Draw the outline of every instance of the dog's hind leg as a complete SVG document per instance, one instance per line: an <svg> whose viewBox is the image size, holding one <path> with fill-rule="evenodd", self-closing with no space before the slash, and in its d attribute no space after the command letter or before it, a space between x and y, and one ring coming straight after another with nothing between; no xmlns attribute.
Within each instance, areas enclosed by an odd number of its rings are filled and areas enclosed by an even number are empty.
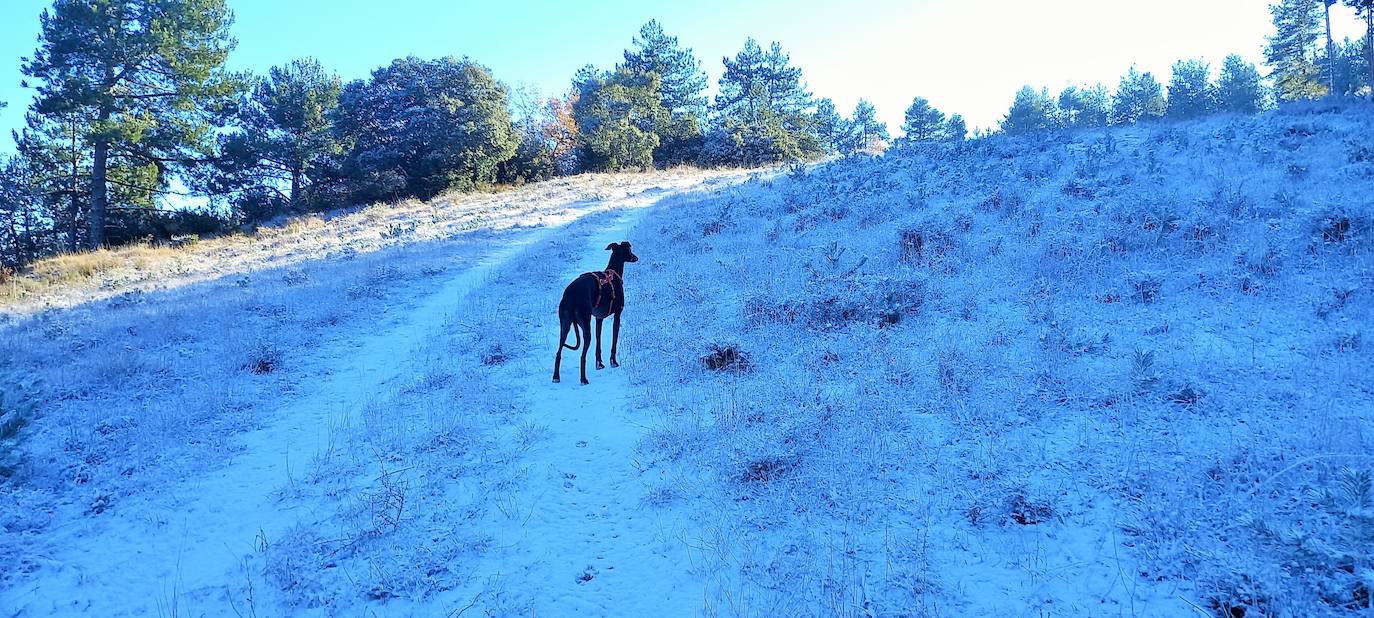
<svg viewBox="0 0 1374 618"><path fill-rule="evenodd" d="M581 362L580 366L581 380L582 385L589 384L586 373L588 352L591 347L590 342L584 340L589 338L591 330L590 315L585 315L580 318L578 325L585 336L581 351Z"/></svg>
<svg viewBox="0 0 1374 618"><path fill-rule="evenodd" d="M569 320L560 319L560 334L558 342L558 346L555 358L555 364L552 381L556 383L560 381L560 370L562 350L566 347L566 336L572 324Z"/></svg>
<svg viewBox="0 0 1374 618"><path fill-rule="evenodd" d="M602 360L601 344L602 330L604 318L597 317L595 325L596 353L596 368L599 370L606 368ZM614 355L611 356L614 360Z"/></svg>
<svg viewBox="0 0 1374 618"><path fill-rule="evenodd" d="M618 337L621 324L621 312L615 312L613 320L613 337L610 352L610 365L613 367L620 367L617 358Z"/></svg>

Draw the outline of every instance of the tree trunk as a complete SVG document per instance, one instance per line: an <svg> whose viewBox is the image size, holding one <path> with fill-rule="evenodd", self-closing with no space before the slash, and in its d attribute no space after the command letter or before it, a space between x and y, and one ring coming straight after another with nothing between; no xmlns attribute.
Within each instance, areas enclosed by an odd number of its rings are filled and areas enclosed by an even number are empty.
<svg viewBox="0 0 1374 618"><path fill-rule="evenodd" d="M1372 94L1374 94L1374 7L1365 9L1365 17L1367 29L1366 36L1366 60L1368 76L1367 85L1370 89Z"/></svg>
<svg viewBox="0 0 1374 618"><path fill-rule="evenodd" d="M291 172L290 203L290 207L293 212L300 212L300 194L303 171L300 166L294 166Z"/></svg>
<svg viewBox="0 0 1374 618"><path fill-rule="evenodd" d="M1332 33L1330 15L1330 7L1336 0L1324 0L1326 43L1327 69L1328 77L1328 95L1336 95L1334 79L1335 75L1335 48Z"/></svg>
<svg viewBox="0 0 1374 618"><path fill-rule="evenodd" d="M70 124L71 144L69 154L71 158L71 186L68 231L68 251L75 253L79 248L79 231L78 227L80 203L79 153L78 148L76 127L74 121Z"/></svg>
<svg viewBox="0 0 1374 618"><path fill-rule="evenodd" d="M89 221L89 229L88 246L92 249L97 249L105 245L105 221L108 204L107 187L107 173L108 155L110 147L109 143L102 140L95 143L94 150L91 184L91 205Z"/></svg>

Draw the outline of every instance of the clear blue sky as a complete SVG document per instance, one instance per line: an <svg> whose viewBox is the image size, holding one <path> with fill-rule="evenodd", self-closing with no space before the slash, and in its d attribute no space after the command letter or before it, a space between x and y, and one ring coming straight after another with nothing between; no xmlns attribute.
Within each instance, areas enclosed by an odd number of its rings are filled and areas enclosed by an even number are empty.
<svg viewBox="0 0 1374 618"><path fill-rule="evenodd" d="M846 115L861 96L870 99L894 133L912 96L924 96L942 111L962 113L972 127L993 127L1024 83L1056 90L1071 84L1104 82L1111 88L1132 63L1166 81L1173 60L1198 57L1210 61L1215 72L1226 53L1235 52L1257 63L1271 24L1264 0L1159 0L1148 3L1120 3L1097 0L987 1L965 0L879 0L843 3L832 0L797 0L781 2L607 0L596 2L494 0L230 0L239 45L231 57L231 67L259 72L298 57L314 56L347 79L361 78L397 56L467 56L490 67L498 78L510 85L527 84L546 94L565 92L575 69L585 64L611 68L642 24L653 17L697 54L714 85L721 72L721 56L733 55L749 35L764 43L779 40L815 94L832 98ZM20 89L20 60L35 50L39 14L52 0L0 0L0 99L11 105L0 113L0 153L14 150L9 131L20 126L33 92ZM1358 37L1362 26L1345 7L1337 7L1337 34Z"/></svg>

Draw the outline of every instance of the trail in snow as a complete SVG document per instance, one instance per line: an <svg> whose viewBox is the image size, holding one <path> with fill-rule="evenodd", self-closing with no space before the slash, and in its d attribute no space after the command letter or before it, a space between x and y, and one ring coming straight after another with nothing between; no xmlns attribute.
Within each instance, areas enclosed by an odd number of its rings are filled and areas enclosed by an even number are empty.
<svg viewBox="0 0 1374 618"><path fill-rule="evenodd" d="M525 599L534 615L607 616L689 615L701 602L701 586L687 571L689 562L678 536L686 524L674 511L645 505L645 471L636 458L636 447L647 431L644 412L633 407L629 375L644 368L636 366L634 348L621 347L621 367L595 370L595 339L588 357L588 387L576 384L580 351L564 354L564 383L550 383L548 372L556 344L557 328L548 328L527 358L529 366L538 368L528 390L529 418L547 430L541 444L526 454L527 484L513 499L517 509L497 531L497 551L475 568L503 577L505 586L528 591L533 597ZM642 209L624 214L585 242L585 254L601 255L606 244L634 238L633 228L645 213ZM629 264L626 275L628 304L621 336L643 325L636 322L634 311L635 264ZM608 355L612 328L608 319L604 329L603 352ZM568 269L565 282L587 269Z"/></svg>
<svg viewBox="0 0 1374 618"><path fill-rule="evenodd" d="M331 428L340 414L355 410L390 383L420 368L412 353L426 337L439 330L464 295L533 244L567 227L567 223L499 236L499 247L456 275L376 333L319 354L338 368L307 387L310 393L274 413L270 426L241 436L239 454L208 475L173 486L156 495L126 499L105 517L78 519L59 532L57 555L45 557L49 567L35 583L8 592L6 604L40 615L85 613L108 616L185 613L187 609L229 611L231 589L243 583L242 557L260 549L265 540L300 522L324 519L332 507L316 499L282 496L277 490L303 472L314 456L333 446ZM544 385L532 396L537 415L551 430L547 448L532 455L530 488L524 494L532 514L504 533L515 543L506 559L534 563L531 583L546 580L552 585L540 589L549 603L568 608L559 591L587 586L610 591L635 570L614 571L617 564L642 564L658 555L644 542L658 533L653 522L621 497L635 494L632 452L639 433L625 430L627 386L623 371L596 371L592 388L578 388L576 384ZM614 204L589 207L583 215L613 207L632 208L606 231L613 236L637 219L635 212L665 196L663 191L647 191ZM627 600L604 599L600 607L627 609L635 605ZM660 595L645 595L646 607L661 606ZM647 592L639 581L619 593ZM588 582L574 579L585 570L593 574Z"/></svg>

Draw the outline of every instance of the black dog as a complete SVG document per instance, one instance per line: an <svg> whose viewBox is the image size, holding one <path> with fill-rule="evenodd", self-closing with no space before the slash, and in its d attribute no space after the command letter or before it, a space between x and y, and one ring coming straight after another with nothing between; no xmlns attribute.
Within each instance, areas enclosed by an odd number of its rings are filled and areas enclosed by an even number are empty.
<svg viewBox="0 0 1374 618"><path fill-rule="evenodd" d="M638 262L638 257L632 253L630 242L609 244L605 249L612 252L607 268L604 272L583 273L567 286L559 306L560 335L553 376L553 382L560 382L561 353L564 348L575 350L581 348L581 384L588 384L586 373L587 350L590 346L583 343L590 339L590 319L596 317L596 369L603 369L601 350L601 336L603 319L613 314L613 339L610 352L610 365L617 368L617 346L622 312L625 303L623 283L624 264ZM577 345L566 346L566 337L571 326L575 329Z"/></svg>

